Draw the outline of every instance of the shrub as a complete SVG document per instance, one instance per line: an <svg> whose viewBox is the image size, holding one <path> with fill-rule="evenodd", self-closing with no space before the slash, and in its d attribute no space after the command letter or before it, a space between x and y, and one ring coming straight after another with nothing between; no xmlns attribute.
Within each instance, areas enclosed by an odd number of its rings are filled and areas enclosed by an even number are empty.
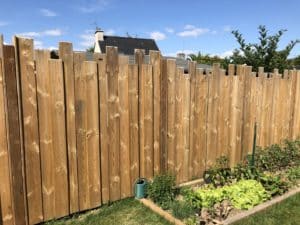
<svg viewBox="0 0 300 225"><path fill-rule="evenodd" d="M258 180L263 186L270 195L273 196L281 195L287 191L289 187L289 183L286 181L280 176L261 174L258 179Z"/></svg>
<svg viewBox="0 0 300 225"><path fill-rule="evenodd" d="M164 209L168 209L169 208L171 203L175 198L175 191L176 193L175 184L175 178L173 175L169 174L163 174L159 175L155 175L153 180L147 187L147 196Z"/></svg>
<svg viewBox="0 0 300 225"><path fill-rule="evenodd" d="M190 204L189 204L185 201L174 201L171 206L172 214L177 218L182 220L183 219L188 218L194 214L194 210Z"/></svg>
<svg viewBox="0 0 300 225"><path fill-rule="evenodd" d="M300 167L296 167L294 168L290 168L287 172L287 176L290 181L295 182L300 179Z"/></svg>

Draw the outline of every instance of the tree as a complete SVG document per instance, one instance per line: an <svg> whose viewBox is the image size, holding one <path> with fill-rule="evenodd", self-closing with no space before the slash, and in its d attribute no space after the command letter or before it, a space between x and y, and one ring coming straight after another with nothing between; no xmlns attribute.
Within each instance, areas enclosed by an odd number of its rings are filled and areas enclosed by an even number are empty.
<svg viewBox="0 0 300 225"><path fill-rule="evenodd" d="M285 69L290 68L290 64L288 58L292 50L300 41L300 40L293 40L282 50L278 50L278 45L282 36L287 30L282 29L273 35L269 35L268 31L265 26L258 26L259 36L259 43L246 43L245 39L244 39L242 34L237 30L232 31L232 33L236 39L239 45L239 49L236 49L231 57L230 56L228 62L235 64L245 64L249 65L253 67L254 71L257 71L260 66L265 68L265 71L270 72L277 68L281 72Z"/></svg>
<svg viewBox="0 0 300 225"><path fill-rule="evenodd" d="M94 51L94 47L92 46L88 48L87 47L86 52L90 52L93 53Z"/></svg>
<svg viewBox="0 0 300 225"><path fill-rule="evenodd" d="M221 58L217 56L211 56L208 54L204 54L206 55L201 54L200 50L197 54L198 55L194 54L190 54L189 56L192 60L197 62L199 64L204 64L211 65L215 63L219 63L222 64L224 60L224 59Z"/></svg>

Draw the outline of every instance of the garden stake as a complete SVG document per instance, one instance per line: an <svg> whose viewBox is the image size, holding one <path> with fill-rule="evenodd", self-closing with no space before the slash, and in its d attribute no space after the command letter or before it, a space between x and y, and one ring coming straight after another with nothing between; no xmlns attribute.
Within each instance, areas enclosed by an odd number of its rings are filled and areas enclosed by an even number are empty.
<svg viewBox="0 0 300 225"><path fill-rule="evenodd" d="M254 168L255 164L255 156L256 142L256 135L257 129L257 125L255 122L254 126L254 130L253 145L252 154L251 167Z"/></svg>

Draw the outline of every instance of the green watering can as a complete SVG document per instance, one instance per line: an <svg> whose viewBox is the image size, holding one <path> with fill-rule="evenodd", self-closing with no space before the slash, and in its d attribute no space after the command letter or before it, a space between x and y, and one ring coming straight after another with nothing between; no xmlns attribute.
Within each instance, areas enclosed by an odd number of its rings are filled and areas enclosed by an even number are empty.
<svg viewBox="0 0 300 225"><path fill-rule="evenodd" d="M145 178L139 178L135 183L135 198L137 199L141 199L145 197L145 189L147 182Z"/></svg>

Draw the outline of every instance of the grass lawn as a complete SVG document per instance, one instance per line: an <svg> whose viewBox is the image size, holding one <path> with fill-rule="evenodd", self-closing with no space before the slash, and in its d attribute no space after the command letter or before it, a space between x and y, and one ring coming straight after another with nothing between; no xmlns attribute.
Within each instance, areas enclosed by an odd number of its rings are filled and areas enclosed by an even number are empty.
<svg viewBox="0 0 300 225"><path fill-rule="evenodd" d="M74 216L73 218L64 219L45 223L45 225L172 225L170 223L158 215L154 213L149 209L136 200L131 198L116 202L110 205L103 206L98 209L88 213Z"/></svg>
<svg viewBox="0 0 300 225"><path fill-rule="evenodd" d="M246 219L240 221L234 224L235 225L296 225L300 224L300 194L297 194L274 206L273 206L265 211L256 214Z"/></svg>

